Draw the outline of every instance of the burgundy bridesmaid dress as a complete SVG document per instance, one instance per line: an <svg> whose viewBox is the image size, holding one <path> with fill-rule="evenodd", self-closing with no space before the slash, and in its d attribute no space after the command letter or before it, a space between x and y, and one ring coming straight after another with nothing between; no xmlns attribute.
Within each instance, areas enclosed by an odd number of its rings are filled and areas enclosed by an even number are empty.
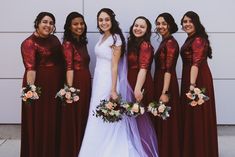
<svg viewBox="0 0 235 157"><path fill-rule="evenodd" d="M153 59L153 48L150 43L146 42L142 42L140 46L140 49L138 53L134 52L128 52L128 80L131 87L134 90L136 83L138 74L140 69L145 69L147 70L146 79L142 88L143 90L144 88L144 94L143 98L141 102L145 107L154 99L154 94L153 81L150 70L151 70L151 66ZM156 156L157 151L158 151L157 144L157 140L154 129L152 125L151 121L147 112L145 112L144 115L138 116L136 119L139 131L141 138L142 144L145 150L149 157ZM150 132L153 135L149 135ZM150 130L145 130L148 128ZM152 153L156 152L155 154Z"/></svg>
<svg viewBox="0 0 235 157"><path fill-rule="evenodd" d="M182 157L218 157L218 143L217 136L216 113L214 93L213 82L212 76L207 62L208 41L200 36L194 35L187 38L181 49L181 55L183 63L182 77L181 90L181 106L182 110L183 134L183 152ZM206 89L206 94L210 99L203 104L199 106L193 107L188 105L189 101L185 94L189 90L190 82L190 70L192 65L197 66L198 68L198 75L196 81L196 87Z"/></svg>
<svg viewBox="0 0 235 157"><path fill-rule="evenodd" d="M27 71L31 70L36 71L35 85L41 88L42 93L39 99L32 104L27 104L22 101L22 113L21 136L21 157L58 157L59 141L59 132L60 106L60 101L55 98L56 93L63 87L65 70L64 72L64 60L62 51L62 47L57 37L53 35L51 35L47 38L38 37L33 34L23 42L21 46L21 51L24 64L25 68L25 72L23 80L23 86L27 86L27 79L26 77Z"/></svg>
<svg viewBox="0 0 235 157"><path fill-rule="evenodd" d="M66 62L66 70L74 70L74 75L73 82L72 86L80 90L79 97L80 97L79 101L69 104L62 105L61 116L61 133L60 140L61 138L60 145L60 157L77 157L80 149L84 134L88 116L90 100L91 92L91 76L89 68L90 57L89 56L86 45L82 46L76 45L69 41L65 41L63 44L63 50Z"/></svg>
<svg viewBox="0 0 235 157"><path fill-rule="evenodd" d="M163 88L164 84L164 76L166 72L171 74L170 84L168 89L169 101L166 105L171 107L171 110L169 111L170 117L167 118L167 120L163 120L158 117L153 117L153 121L158 137L159 157L181 157L180 152L180 142L179 117L180 113L179 110L180 106L179 89L176 72L176 65L179 53L179 47L177 42L172 35L164 39L163 39L154 57L155 61L154 85L155 100L158 101L162 93Z"/></svg>

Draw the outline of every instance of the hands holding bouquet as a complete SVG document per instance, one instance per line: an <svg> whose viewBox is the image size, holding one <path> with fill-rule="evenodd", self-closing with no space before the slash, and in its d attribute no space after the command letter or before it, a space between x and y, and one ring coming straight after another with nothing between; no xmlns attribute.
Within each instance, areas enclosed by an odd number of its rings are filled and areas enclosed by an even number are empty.
<svg viewBox="0 0 235 157"><path fill-rule="evenodd" d="M187 94L186 92L187 99L188 97L191 101L188 103L192 106L202 105L205 101L209 100L209 97L205 95L205 89L193 88L194 89L190 89L190 90Z"/></svg>
<svg viewBox="0 0 235 157"><path fill-rule="evenodd" d="M155 116L161 117L164 121L165 120L170 116L169 113L170 109L171 111L171 107L167 106L161 101L158 102L154 101L155 102L151 102L148 106L148 111L150 112Z"/></svg>
<svg viewBox="0 0 235 157"><path fill-rule="evenodd" d="M97 106L95 111L93 111L93 115L97 117L101 117L102 118L104 122L111 122L109 123L117 122L122 119L124 115L126 115L132 117L132 116L136 117L136 116L144 114L145 110L144 107L141 106L141 103L135 102L136 103L130 102L125 102L122 100L120 94L116 100L115 98L115 100L111 98L108 100L101 100L99 105Z"/></svg>
<svg viewBox="0 0 235 157"><path fill-rule="evenodd" d="M75 102L77 102L79 99L79 95L78 95L80 91L80 90L73 87L69 87L66 85L64 85L64 88L59 91L56 95L55 97L59 97L64 103L70 103L68 104Z"/></svg>
<svg viewBox="0 0 235 157"><path fill-rule="evenodd" d="M116 122L122 119L123 113L124 111L122 107L121 106L121 98L120 96L115 100L111 98L108 100L101 100L99 105L97 106L95 111L93 111L93 115L97 117L101 117L102 118L104 122L108 122L113 123L111 122Z"/></svg>
<svg viewBox="0 0 235 157"><path fill-rule="evenodd" d="M135 116L136 118L136 116L144 114L145 110L145 108L141 106L141 103L135 102L136 103L130 102L128 103L126 102L122 104L122 107L126 110L124 111L126 115L132 117L130 116Z"/></svg>
<svg viewBox="0 0 235 157"><path fill-rule="evenodd" d="M36 85L32 85L28 84L27 86L22 88L21 92L21 96L22 100L26 103L31 104L34 100L39 99L39 98L41 94L41 88L39 87L34 86Z"/></svg>

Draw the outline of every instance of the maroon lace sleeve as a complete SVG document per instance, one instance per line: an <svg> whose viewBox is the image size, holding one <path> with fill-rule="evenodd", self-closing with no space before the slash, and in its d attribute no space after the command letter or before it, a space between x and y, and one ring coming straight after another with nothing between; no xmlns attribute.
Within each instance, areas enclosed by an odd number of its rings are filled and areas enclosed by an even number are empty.
<svg viewBox="0 0 235 157"><path fill-rule="evenodd" d="M25 40L22 44L21 47L21 52L23 60L24 65L26 70L28 71L30 70L34 70L35 72L36 56L36 49L35 44L32 40L28 39L29 40Z"/></svg>
<svg viewBox="0 0 235 157"><path fill-rule="evenodd" d="M170 41L167 41L166 46L166 60L165 62L166 66L165 64L166 70L167 72L171 73L172 70L176 59L177 59L178 52L179 50L178 51L178 47L177 43L172 40L168 40Z"/></svg>
<svg viewBox="0 0 235 157"><path fill-rule="evenodd" d="M66 68L67 72L69 70L73 70L73 50L74 52L73 46L71 42L64 42L63 45L63 51L66 63Z"/></svg>
<svg viewBox="0 0 235 157"><path fill-rule="evenodd" d="M206 59L207 55L206 57L206 50L205 52L206 45L206 41L201 38L202 37L198 37L193 41L192 45L193 57L193 65L197 66L198 67L199 67L202 61Z"/></svg>
<svg viewBox="0 0 235 157"><path fill-rule="evenodd" d="M149 43L145 42L143 42L140 47L139 60L139 68L142 69L149 69L151 65L153 58L153 51L152 47Z"/></svg>

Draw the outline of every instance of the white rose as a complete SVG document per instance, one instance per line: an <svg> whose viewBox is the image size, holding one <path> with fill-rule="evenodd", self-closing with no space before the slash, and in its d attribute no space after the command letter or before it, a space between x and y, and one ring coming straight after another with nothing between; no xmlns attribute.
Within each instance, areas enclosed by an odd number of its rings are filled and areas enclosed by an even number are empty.
<svg viewBox="0 0 235 157"><path fill-rule="evenodd" d="M134 112L138 113L139 111L139 104L138 103L134 103L132 109L130 109Z"/></svg>
<svg viewBox="0 0 235 157"><path fill-rule="evenodd" d="M163 113L166 108L167 107L163 104L158 107L158 111L159 113Z"/></svg>
<svg viewBox="0 0 235 157"><path fill-rule="evenodd" d="M75 88L71 87L68 89L72 92L75 92L77 90Z"/></svg>

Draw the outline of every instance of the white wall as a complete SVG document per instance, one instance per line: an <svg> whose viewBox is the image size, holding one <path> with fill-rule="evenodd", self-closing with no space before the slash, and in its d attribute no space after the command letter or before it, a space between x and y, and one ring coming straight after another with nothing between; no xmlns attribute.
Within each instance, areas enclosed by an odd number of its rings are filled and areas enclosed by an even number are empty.
<svg viewBox="0 0 235 157"><path fill-rule="evenodd" d="M106 7L113 9L120 24L124 32L128 32L130 26L135 18L140 15L146 16L152 23L154 28L154 21L157 15L163 12L170 12L174 17L180 29L180 20L184 13L189 10L193 10L199 14L204 25L210 37L213 50L213 59L209 61L210 66L213 74L215 89L218 124L235 124L235 116L233 116L235 109L235 105L232 101L233 93L235 86L235 70L232 71L235 54L235 32L234 28L235 22L234 18L235 16L234 2L231 0L222 1L218 0L190 0L192 1L184 0L173 1L167 0L150 0L146 1L134 0L84 0L34 0L23 0L19 1L13 0L2 0L0 7L0 69L0 123L20 123L21 106L20 99L20 90L24 69L20 52L20 45L23 40L33 32L33 22L37 14L42 11L48 11L53 13L56 18L57 35L61 40L64 22L67 14L74 10L84 14L88 27L89 51L92 58L90 67L93 74L93 71L95 62L93 48L99 34L96 27L96 14L101 8ZM187 35L180 30L175 36L181 46ZM180 83L181 75L181 59L178 59L177 70ZM159 45L154 34L151 41L155 48Z"/></svg>

